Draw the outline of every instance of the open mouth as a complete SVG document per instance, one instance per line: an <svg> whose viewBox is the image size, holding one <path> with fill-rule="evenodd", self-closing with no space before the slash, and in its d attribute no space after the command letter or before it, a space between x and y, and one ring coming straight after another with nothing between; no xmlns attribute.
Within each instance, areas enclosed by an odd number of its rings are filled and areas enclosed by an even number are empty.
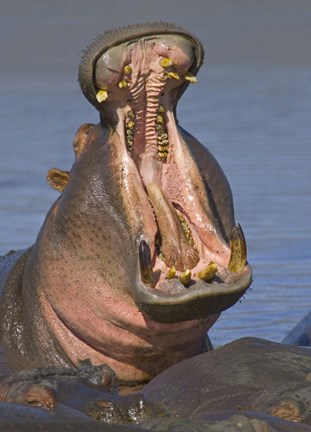
<svg viewBox="0 0 311 432"><path fill-rule="evenodd" d="M233 208L230 188L218 164L206 149L178 126L176 119L176 105L180 96L188 85L197 81L195 75L202 62L203 50L197 39L176 27L167 29L166 25L160 24L147 30L140 26L131 28L121 42L113 42L114 34L108 36L109 47L99 49L100 40L94 44L92 56L88 51L81 63L79 80L84 94L100 112L102 121L110 126L114 134L118 136L118 151L130 160L131 171L123 175L124 184L131 182L132 176L139 183L140 193L145 195L145 207L139 210L145 213L143 230L138 237L138 252L139 269L133 295L139 309L158 322L174 322L206 317L211 314L217 314L231 306L242 296L251 283L251 270L246 260L246 246L242 228L234 223Z"/></svg>

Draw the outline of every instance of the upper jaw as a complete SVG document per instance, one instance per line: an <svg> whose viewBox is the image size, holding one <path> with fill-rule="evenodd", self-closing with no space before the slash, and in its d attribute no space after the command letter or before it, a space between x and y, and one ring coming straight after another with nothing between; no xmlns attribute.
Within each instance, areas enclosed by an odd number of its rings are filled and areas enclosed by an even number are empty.
<svg viewBox="0 0 311 432"><path fill-rule="evenodd" d="M132 294L140 310L156 321L169 323L207 317L217 314L231 306L243 295L251 282L251 270L246 260L246 247L241 227L232 225L232 230L229 234L230 248L220 232L201 173L175 122L175 106L186 85L196 80L188 71L197 72L202 60L197 58L198 47L185 36L162 33L162 38L148 33L141 34L141 39L132 36L97 53L92 65L91 92L81 84L87 97L100 111L102 116L112 127L119 140L118 150L128 162L132 174L132 188L136 182L147 204L144 209L150 223L149 227L143 226L139 236L139 270ZM134 221L136 210L132 204L127 210ZM157 250L157 234L160 238L163 260ZM124 182L129 186L130 176Z"/></svg>
<svg viewBox="0 0 311 432"><path fill-rule="evenodd" d="M97 89L94 80L94 66L103 54L111 47L122 44L129 44L131 41L149 37L159 38L159 35L178 35L189 40L194 49L195 60L188 71L195 76L203 62L204 54L204 49L199 39L181 27L171 23L161 22L154 22L152 23L146 23L127 26L107 31L96 37L83 53L79 69L79 74L78 78L81 89L84 95L93 106L101 112L102 106L96 98ZM180 94L184 91L189 84L189 81L184 81Z"/></svg>

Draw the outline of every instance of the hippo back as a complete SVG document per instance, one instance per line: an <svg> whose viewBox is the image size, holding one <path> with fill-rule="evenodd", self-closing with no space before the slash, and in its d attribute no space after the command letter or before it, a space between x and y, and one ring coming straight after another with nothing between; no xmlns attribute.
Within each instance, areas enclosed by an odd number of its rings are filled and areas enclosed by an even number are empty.
<svg viewBox="0 0 311 432"><path fill-rule="evenodd" d="M283 340L282 342L286 344L300 346L306 346L310 347L311 345L311 312L309 312L287 335Z"/></svg>

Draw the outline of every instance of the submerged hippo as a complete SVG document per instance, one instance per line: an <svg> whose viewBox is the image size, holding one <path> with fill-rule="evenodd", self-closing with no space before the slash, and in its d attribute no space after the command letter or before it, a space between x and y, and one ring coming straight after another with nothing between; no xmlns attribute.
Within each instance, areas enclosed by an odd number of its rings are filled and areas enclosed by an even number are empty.
<svg viewBox="0 0 311 432"><path fill-rule="evenodd" d="M301 320L286 336L283 340L283 343L293 345L304 346L311 347L311 312L310 312L305 316L301 319Z"/></svg>
<svg viewBox="0 0 311 432"><path fill-rule="evenodd" d="M88 432L144 431L151 430L162 432L278 432L311 432L311 350L283 345L254 338L244 338L212 351L185 360L167 369L152 380L142 389L134 394L120 396L113 392L106 381L106 392L99 386L101 374L105 373L104 369L85 364L80 366L77 371L58 367L26 371L9 377L3 384L11 383L10 395L18 393L18 387L35 377L38 381L47 385L57 381L58 387L58 404L54 411L34 407L30 408L14 403L0 403L0 431L20 430L61 432L76 430Z"/></svg>

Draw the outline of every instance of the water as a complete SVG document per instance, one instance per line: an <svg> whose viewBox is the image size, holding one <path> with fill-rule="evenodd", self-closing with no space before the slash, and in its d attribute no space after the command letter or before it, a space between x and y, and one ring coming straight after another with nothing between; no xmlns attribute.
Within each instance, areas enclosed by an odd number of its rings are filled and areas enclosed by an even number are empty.
<svg viewBox="0 0 311 432"><path fill-rule="evenodd" d="M0 118L1 140L0 177L0 253L24 247L33 243L47 211L58 194L46 185L45 178L48 169L54 166L69 170L73 159L71 144L76 128L83 122L98 122L96 113L83 97L75 80L80 50L98 33L113 26L160 19L181 23L199 36L207 49L206 63L199 75L199 84L188 89L180 104L178 112L180 123L210 149L223 167L233 190L237 221L241 223L247 239L249 260L253 267L254 283L242 302L224 313L211 332L212 341L219 345L239 337L251 335L280 341L299 319L311 309L311 201L310 197L311 171L311 58L308 44L311 39L311 8L309 2L284 0L264 2L251 1L198 1L146 2L142 0L126 1L92 1L92 9L86 0L55 2L28 0L12 0L1 3L0 32Z"/></svg>

